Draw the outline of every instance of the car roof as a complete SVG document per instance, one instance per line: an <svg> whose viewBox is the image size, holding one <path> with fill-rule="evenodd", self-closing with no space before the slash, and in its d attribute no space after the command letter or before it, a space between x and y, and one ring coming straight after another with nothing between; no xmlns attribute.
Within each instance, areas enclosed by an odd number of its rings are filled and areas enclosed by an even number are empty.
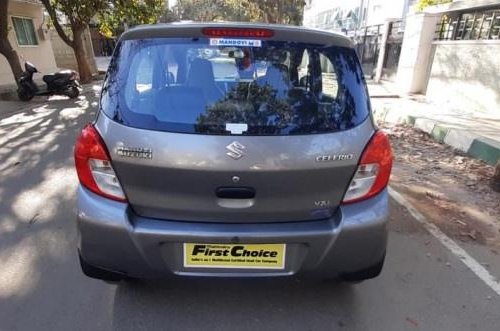
<svg viewBox="0 0 500 331"><path fill-rule="evenodd" d="M120 40L146 39L150 38L203 37L202 28L208 27L227 28L262 28L274 30L274 36L265 40L274 40L309 43L331 46L338 46L352 48L353 44L350 39L343 35L331 32L303 27L288 25L253 23L231 22L184 23L168 23L149 25L141 25L128 30L122 34Z"/></svg>

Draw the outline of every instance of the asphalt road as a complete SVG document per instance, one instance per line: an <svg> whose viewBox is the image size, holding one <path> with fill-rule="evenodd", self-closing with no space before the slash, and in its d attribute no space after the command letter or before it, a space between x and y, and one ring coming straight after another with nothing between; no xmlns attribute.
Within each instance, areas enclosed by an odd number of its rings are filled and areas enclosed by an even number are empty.
<svg viewBox="0 0 500 331"><path fill-rule="evenodd" d="M314 282L297 279L257 280L185 279L128 283L111 285L84 277L80 272L76 252L76 231L74 219L76 176L73 170L72 147L78 130L94 116L97 104L95 96L87 95L76 102L67 100L53 100L36 109L0 117L0 330L177 330L181 329L218 330L446 330L500 330L500 297L439 242L429 234L400 206L393 201L388 252L385 269L379 278L356 285L337 284L332 282Z"/></svg>

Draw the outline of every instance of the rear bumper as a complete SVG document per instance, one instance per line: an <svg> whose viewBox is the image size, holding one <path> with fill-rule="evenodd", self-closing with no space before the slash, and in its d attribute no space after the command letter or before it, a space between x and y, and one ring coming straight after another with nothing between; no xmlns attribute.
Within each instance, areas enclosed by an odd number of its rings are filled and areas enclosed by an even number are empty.
<svg viewBox="0 0 500 331"><path fill-rule="evenodd" d="M83 259L90 264L106 269L121 272L134 277L149 278L170 275L203 276L281 276L310 273L322 277L333 277L340 273L354 272L370 267L380 261L385 253L387 243L388 195L386 191L369 200L341 207L335 217L328 220L286 223L246 224L226 224L183 222L151 219L138 216L125 204L102 198L85 189L80 186L78 190L78 210L77 221L79 233L79 249ZM185 268L183 264L183 246L184 242L204 243L287 243L285 270L196 269Z"/></svg>

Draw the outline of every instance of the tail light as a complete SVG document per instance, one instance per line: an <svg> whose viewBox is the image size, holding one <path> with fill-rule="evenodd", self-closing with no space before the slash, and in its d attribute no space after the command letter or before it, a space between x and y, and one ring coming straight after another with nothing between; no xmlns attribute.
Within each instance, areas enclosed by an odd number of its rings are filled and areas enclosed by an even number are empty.
<svg viewBox="0 0 500 331"><path fill-rule="evenodd" d="M127 201L118 179L112 167L110 158L106 147L101 137L93 125L88 124L82 131L75 144L74 155L76 169L80 183L86 188L99 195L110 199L123 202Z"/></svg>
<svg viewBox="0 0 500 331"><path fill-rule="evenodd" d="M268 38L274 36L274 31L270 29L252 28L220 28L212 27L210 28L203 28L202 31L203 34L210 37L245 37L264 38Z"/></svg>
<svg viewBox="0 0 500 331"><path fill-rule="evenodd" d="M361 157L360 163L344 197L343 203L352 203L367 199L376 195L382 191L387 186L391 172L392 166L392 159L393 157L389 139L383 131L377 131L371 139Z"/></svg>

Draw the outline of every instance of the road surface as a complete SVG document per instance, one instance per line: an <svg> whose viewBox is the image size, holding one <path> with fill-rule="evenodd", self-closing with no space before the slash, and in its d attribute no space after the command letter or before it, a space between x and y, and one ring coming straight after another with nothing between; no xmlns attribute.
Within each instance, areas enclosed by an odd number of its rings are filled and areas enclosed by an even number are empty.
<svg viewBox="0 0 500 331"><path fill-rule="evenodd" d="M76 254L75 201L76 176L73 169L72 148L79 129L94 116L97 105L96 96L87 93L77 101L65 100L38 101L36 108L23 112L12 113L0 116L0 330L237 330L500 330L500 297L450 251L431 235L400 205L391 200L390 237L386 265L380 278L355 285L338 284L331 282L313 282L294 278L269 280L181 279L177 280L140 282L111 285L84 277L80 271Z"/></svg>

